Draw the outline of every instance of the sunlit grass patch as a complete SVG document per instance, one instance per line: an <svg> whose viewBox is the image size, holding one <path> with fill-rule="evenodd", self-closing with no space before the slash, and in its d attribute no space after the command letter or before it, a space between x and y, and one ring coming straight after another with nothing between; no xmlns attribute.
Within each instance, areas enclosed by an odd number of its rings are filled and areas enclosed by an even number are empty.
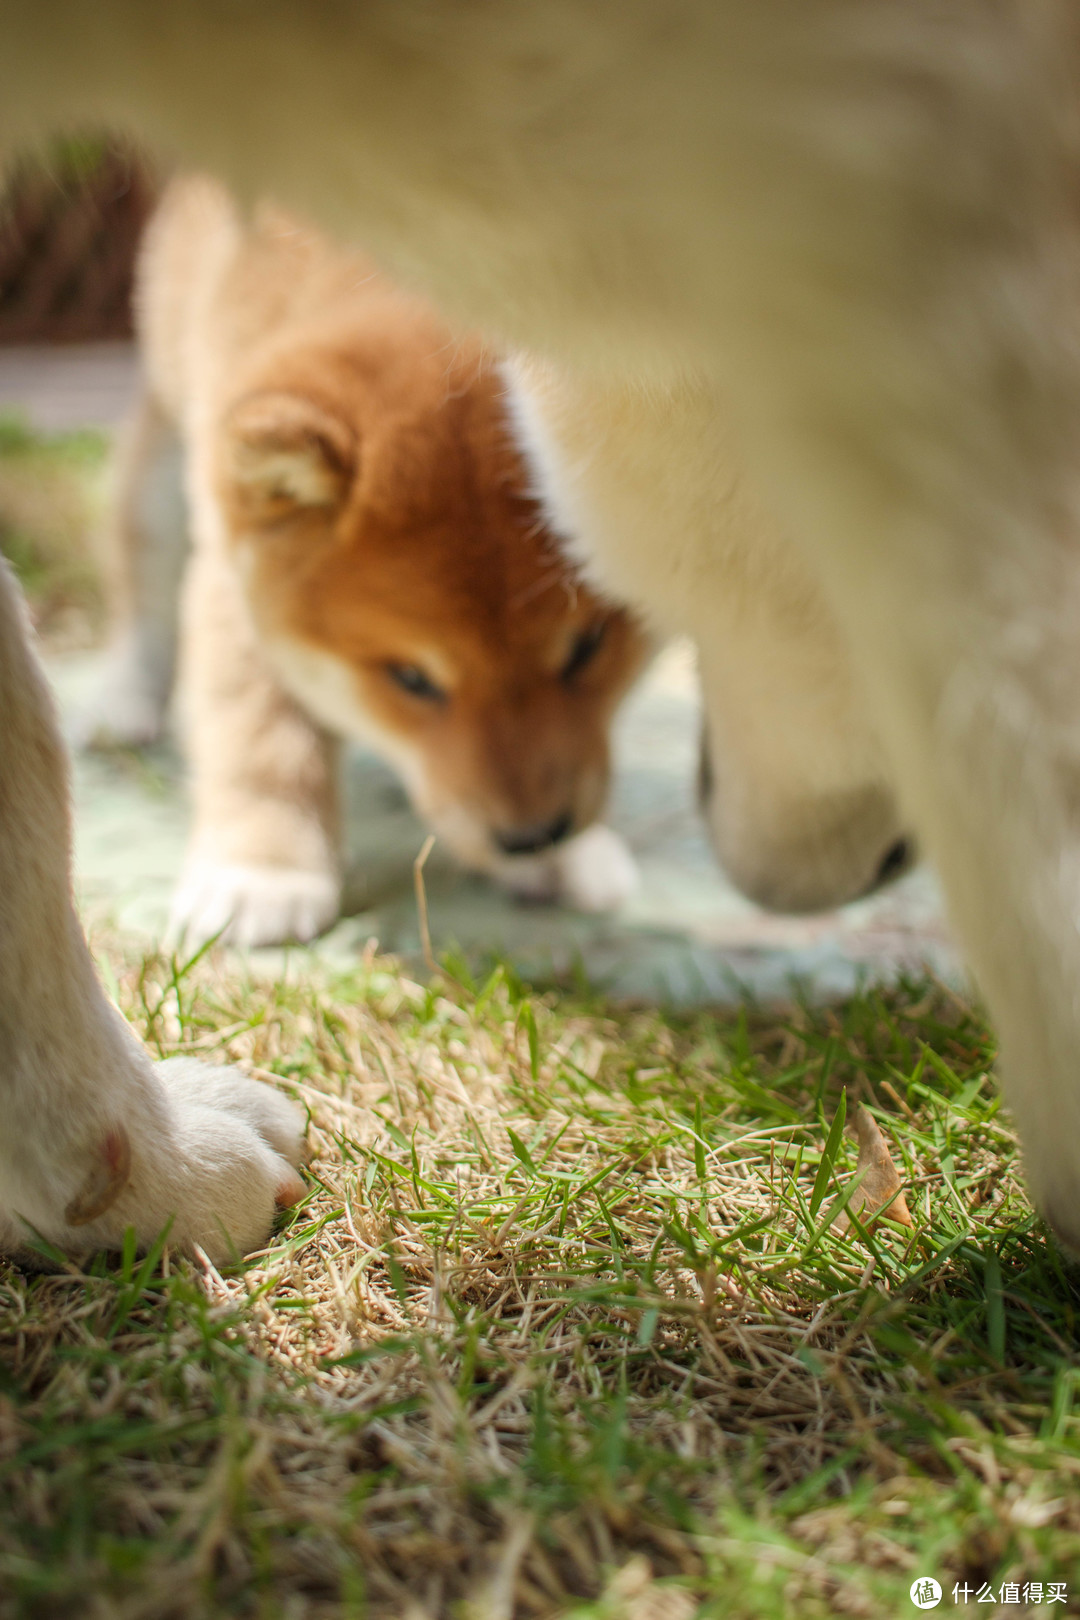
<svg viewBox="0 0 1080 1620"><path fill-rule="evenodd" d="M337 977L299 955L283 982L259 980L211 958L182 973L162 957L128 963L110 954L117 995L155 1049L239 1062L300 1098L311 1114L311 1191L265 1252L227 1276L165 1256L149 1270L130 1257L91 1276L2 1277L4 1397L0 1420L0 1615L598 1615L630 1619L908 1613L911 1580L1070 1580L1080 1596L1080 1422L1075 1414L1077 1284L1032 1215L1018 1171L1015 1139L988 1074L993 1051L979 1017L932 983L866 994L835 1010L727 1018L612 1009L585 997L536 996L501 967L481 986L419 985L379 958ZM867 1105L892 1149L914 1224L835 1222L855 1183L856 1142L833 1126L841 1100Z"/></svg>
<svg viewBox="0 0 1080 1620"><path fill-rule="evenodd" d="M90 429L48 435L33 431L19 414L0 411L0 551L13 566L26 594L37 631L56 649L89 646L100 632L103 615L101 572L95 553L102 512L108 453L108 436Z"/></svg>

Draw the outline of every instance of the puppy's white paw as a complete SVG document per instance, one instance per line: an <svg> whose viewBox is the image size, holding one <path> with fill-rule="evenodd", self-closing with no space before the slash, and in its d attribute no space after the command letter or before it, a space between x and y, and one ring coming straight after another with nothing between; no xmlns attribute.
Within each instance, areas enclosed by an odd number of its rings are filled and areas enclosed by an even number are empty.
<svg viewBox="0 0 1080 1620"><path fill-rule="evenodd" d="M637 866L623 838L607 826L596 823L566 842L532 856L502 858L492 867L494 877L517 899L536 902L560 902L582 911L598 913L617 909L636 891L639 881Z"/></svg>
<svg viewBox="0 0 1080 1620"><path fill-rule="evenodd" d="M162 708L153 694L131 690L126 692L103 691L98 698L75 717L71 727L72 745L77 749L144 748L157 741L162 733L164 724Z"/></svg>
<svg viewBox="0 0 1080 1620"><path fill-rule="evenodd" d="M272 866L251 866L194 859L187 864L173 899L168 937L193 949L218 935L226 942L246 948L312 940L338 917L341 896L339 879L330 872Z"/></svg>
<svg viewBox="0 0 1080 1620"><path fill-rule="evenodd" d="M626 902L639 886L638 869L628 847L620 835L605 825L594 824L552 852L558 879L559 897L569 906L585 912L604 912L614 910Z"/></svg>
<svg viewBox="0 0 1080 1620"><path fill-rule="evenodd" d="M76 714L70 729L72 745L78 749L121 747L142 748L158 740L163 733L168 702L169 671L154 665L126 642L110 650L100 671L97 688L83 708Z"/></svg>
<svg viewBox="0 0 1080 1620"><path fill-rule="evenodd" d="M491 873L502 887L517 900L536 904L553 903L559 898L559 874L551 852L536 855L501 857L492 865Z"/></svg>

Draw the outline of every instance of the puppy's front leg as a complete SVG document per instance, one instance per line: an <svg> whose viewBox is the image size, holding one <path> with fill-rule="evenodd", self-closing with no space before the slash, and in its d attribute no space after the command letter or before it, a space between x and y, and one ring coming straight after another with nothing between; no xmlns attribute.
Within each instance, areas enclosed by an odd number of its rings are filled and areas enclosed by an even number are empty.
<svg viewBox="0 0 1080 1620"><path fill-rule="evenodd" d="M231 1070L209 1068L187 1059L153 1066L100 988L72 905L69 886L69 832L66 771L53 705L30 645L18 591L5 565L0 565L0 714L3 718L3 753L0 759L0 1248L16 1253L32 1246L34 1232L73 1255L119 1245L128 1226L148 1245L171 1218L173 1240L183 1248L199 1244L218 1260L257 1246L269 1232L274 1205L299 1197L303 1187L293 1167L300 1158L299 1115L283 1097Z"/></svg>
<svg viewBox="0 0 1080 1620"><path fill-rule="evenodd" d="M311 939L335 920L340 904L337 744L311 721L279 684L260 644L235 566L219 549L205 544L193 556L185 588L182 622L182 691L188 754L192 769L195 825L188 859L174 900L172 928L194 944L221 933L227 940L247 947Z"/></svg>

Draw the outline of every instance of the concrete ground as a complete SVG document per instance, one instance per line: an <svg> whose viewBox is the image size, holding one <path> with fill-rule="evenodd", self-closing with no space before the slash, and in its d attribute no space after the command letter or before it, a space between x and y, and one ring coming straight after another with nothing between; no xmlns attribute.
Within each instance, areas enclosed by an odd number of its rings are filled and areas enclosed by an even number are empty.
<svg viewBox="0 0 1080 1620"><path fill-rule="evenodd" d="M920 869L878 896L823 916L792 918L765 915L726 884L710 853L693 802L700 709L691 648L675 643L662 653L621 713L615 740L616 775L610 821L624 834L640 865L640 892L618 915L600 918L511 903L482 880L460 873L435 850L425 874L435 950L455 945L477 960L490 952L506 952L528 976L566 975L580 962L591 981L621 996L691 1003L724 1002L747 990L762 1000L786 999L796 982L821 998L840 995L865 978L886 979L925 963L952 979L960 972L931 875ZM76 762L77 886L89 914L153 938L160 934L183 849L187 817L182 770L174 749L161 748L144 759L85 757ZM355 752L348 762L349 915L312 949L324 957L348 958L374 937L384 949L415 955L420 947L411 865L425 835L390 771L375 758ZM134 390L134 360L123 345L45 351L0 350L0 408L17 403L44 429L116 423ZM70 717L93 674L85 656L50 662L63 712ZM259 952L267 967L282 953Z"/></svg>

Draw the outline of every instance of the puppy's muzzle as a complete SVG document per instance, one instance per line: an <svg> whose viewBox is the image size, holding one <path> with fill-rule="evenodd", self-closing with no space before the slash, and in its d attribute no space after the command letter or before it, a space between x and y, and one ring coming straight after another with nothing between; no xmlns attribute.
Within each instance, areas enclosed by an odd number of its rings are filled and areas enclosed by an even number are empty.
<svg viewBox="0 0 1080 1620"><path fill-rule="evenodd" d="M529 855L538 853L562 842L569 836L573 828L573 813L566 809L548 822L530 824L518 827L494 830L493 837L499 849L507 855Z"/></svg>

